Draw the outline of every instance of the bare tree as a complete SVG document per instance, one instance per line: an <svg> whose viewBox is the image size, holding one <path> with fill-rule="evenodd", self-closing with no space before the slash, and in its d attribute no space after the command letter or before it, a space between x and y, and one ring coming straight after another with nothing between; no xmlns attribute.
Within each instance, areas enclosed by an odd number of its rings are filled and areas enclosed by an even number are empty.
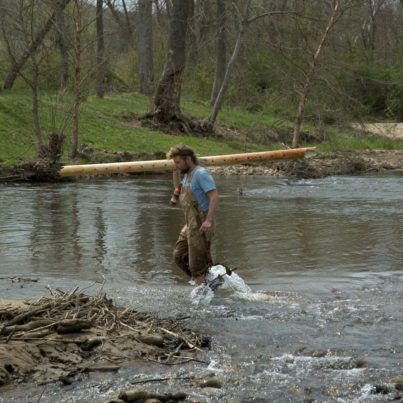
<svg viewBox="0 0 403 403"><path fill-rule="evenodd" d="M147 95L151 95L153 91L154 70L153 63L153 40L152 17L152 6L153 0L139 0L138 3L137 26L137 37L138 59L139 89L140 93Z"/></svg>
<svg viewBox="0 0 403 403"><path fill-rule="evenodd" d="M18 74L27 61L35 52L42 42L43 40L54 24L55 18L55 12L53 12L42 28L41 28L33 38L29 46L25 49L20 57L12 59L12 65L10 70L6 77L3 87L5 89L11 89ZM62 11L70 1L70 0L61 0L60 7Z"/></svg>
<svg viewBox="0 0 403 403"><path fill-rule="evenodd" d="M74 0L74 21L75 25L74 46L74 96L73 115L72 140L70 154L70 158L76 158L78 151L78 145L79 113L81 93L81 55L82 51L81 46L81 38L82 28L80 4L82 2L79 0Z"/></svg>
<svg viewBox="0 0 403 403"><path fill-rule="evenodd" d="M319 57L330 31L336 22L339 15L340 0L333 0L329 19L312 59L309 64L308 70L305 75L305 79L301 93L297 113L295 117L293 134L292 147L294 148L299 146L301 125L303 120L305 108L312 81L313 79L318 62Z"/></svg>
<svg viewBox="0 0 403 403"><path fill-rule="evenodd" d="M69 154L71 158L75 158L78 153L79 121L81 104L83 97L83 86L89 74L93 73L94 69L85 70L84 58L86 49L88 47L89 43L85 41L86 37L84 35L89 27L93 27L94 21L97 19L85 17L90 14L88 10L93 10L92 5L86 0L74 0L72 13L74 24L74 44L73 48L74 72L74 98L72 110L72 136L70 154Z"/></svg>
<svg viewBox="0 0 403 403"><path fill-rule="evenodd" d="M284 14L288 14L288 12L278 11L270 11L250 17L249 16L251 9L251 4L252 0L247 0L244 11L242 14L237 7L236 10L238 17L238 21L239 27L236 42L230 59L226 67L225 74L220 87L207 122L207 126L212 129L215 123L218 114L223 104L225 95L228 88L231 76L235 66L236 61L238 57L244 35L248 26L257 20L264 17Z"/></svg>
<svg viewBox="0 0 403 403"><path fill-rule="evenodd" d="M208 120L210 127L213 127L217 117L218 113L222 106L224 100L224 96L227 90L229 83L230 77L234 68L240 49L243 36L245 32L246 26L248 22L247 20L250 8L251 0L248 0L246 6L244 16L242 16L237 8L239 23L239 29L236 41L232 55L229 61L220 87L214 102L212 110Z"/></svg>
<svg viewBox="0 0 403 403"><path fill-rule="evenodd" d="M155 7L157 19L160 26L166 26L165 18L163 18L163 14L167 16L170 21L171 18L171 12L172 6L170 1L168 0L163 0L161 1L162 5L161 5L159 0L154 0Z"/></svg>
<svg viewBox="0 0 403 403"><path fill-rule="evenodd" d="M66 41L65 34L64 13L63 0L53 0L54 17L55 15L54 21L56 33L57 42L60 50L61 62L60 87L61 91L67 87L69 74L68 49Z"/></svg>
<svg viewBox="0 0 403 403"><path fill-rule="evenodd" d="M11 43L13 35L7 31L5 24L5 16L13 26L18 26L20 38L19 39L19 45L24 49L28 49L35 38L35 27L38 16L38 7L35 0L32 0L22 8L22 2L19 3L14 14L10 9L2 15L2 27L3 39L6 45L10 59L15 62L14 50ZM43 45L38 45L35 52L31 53L27 61L28 65L24 72L21 68L17 74L21 77L32 90L32 110L33 126L36 142L37 155L41 156L43 152L44 143L41 129L39 113L39 92L38 81L40 74L40 66L44 60L49 54Z"/></svg>
<svg viewBox="0 0 403 403"><path fill-rule="evenodd" d="M372 50L375 50L376 42L377 21L379 13L386 2L386 0L367 0L368 7L369 11L369 20L363 24L363 30L362 35L363 37L364 47L368 47Z"/></svg>
<svg viewBox="0 0 403 403"><path fill-rule="evenodd" d="M97 44L97 54L96 61L97 59L96 69L96 92L98 97L103 98L105 90L105 61L104 48L105 50L104 41L104 35L103 12L103 0L97 0L96 7L96 22Z"/></svg>
<svg viewBox="0 0 403 403"><path fill-rule="evenodd" d="M127 43L129 47L132 47L134 38L133 30L128 13L128 11L125 0L122 0L123 15L115 5L115 0L105 0L105 2L112 14L112 15L121 31L121 32Z"/></svg>
<svg viewBox="0 0 403 403"><path fill-rule="evenodd" d="M129 15L129 12L125 0L121 0L124 13L124 15L127 27L128 33L130 36L130 38L133 38L134 34L133 35L133 30L131 22Z"/></svg>
<svg viewBox="0 0 403 403"><path fill-rule="evenodd" d="M227 51L226 47L227 43L226 32L226 5L225 0L216 0L216 60L215 77L210 101L213 106L223 82L225 76L227 61Z"/></svg>
<svg viewBox="0 0 403 403"><path fill-rule="evenodd" d="M154 99L154 105L152 114L155 119L161 122L168 122L172 120L182 120L183 117L180 108L180 100L182 80L185 67L185 56L186 40L190 7L189 0L173 0L173 6L168 48L168 52L162 75L159 81L157 90Z"/></svg>

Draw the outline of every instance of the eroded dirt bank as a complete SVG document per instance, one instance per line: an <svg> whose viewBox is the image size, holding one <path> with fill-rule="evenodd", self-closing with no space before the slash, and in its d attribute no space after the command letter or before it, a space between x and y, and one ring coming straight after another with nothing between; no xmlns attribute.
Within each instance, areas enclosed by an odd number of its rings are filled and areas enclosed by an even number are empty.
<svg viewBox="0 0 403 403"><path fill-rule="evenodd" d="M335 175L347 175L381 171L391 169L403 169L403 150L371 150L371 151L322 153L314 157L302 159L277 161L257 164L214 167L208 169L213 173L227 175L282 175L300 178L318 178Z"/></svg>

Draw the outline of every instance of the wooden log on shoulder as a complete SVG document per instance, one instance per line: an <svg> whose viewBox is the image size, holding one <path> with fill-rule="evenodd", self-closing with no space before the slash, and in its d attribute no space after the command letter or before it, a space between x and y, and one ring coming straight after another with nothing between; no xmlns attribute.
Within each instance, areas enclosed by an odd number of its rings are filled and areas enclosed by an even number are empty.
<svg viewBox="0 0 403 403"><path fill-rule="evenodd" d="M169 170L173 169L174 165L173 160L153 160L151 161L141 161L123 162L99 164L75 165L64 166L58 173L62 176L97 175L123 173L145 172ZM268 151L249 153L232 154L215 156L199 157L200 165L205 166L227 165L241 164L274 160L291 159L295 159L307 157L311 155L315 152L315 147L301 148L282 150Z"/></svg>

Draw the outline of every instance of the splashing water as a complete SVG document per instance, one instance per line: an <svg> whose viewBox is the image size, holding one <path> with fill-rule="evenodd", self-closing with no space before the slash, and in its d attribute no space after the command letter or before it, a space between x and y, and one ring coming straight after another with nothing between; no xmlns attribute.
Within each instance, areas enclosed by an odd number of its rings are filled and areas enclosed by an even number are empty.
<svg viewBox="0 0 403 403"><path fill-rule="evenodd" d="M210 268L206 276L206 283L196 287L191 291L190 297L194 305L208 305L214 297L214 290L208 285L218 278L220 278L220 284L218 288L220 291L232 294L234 297L248 300L255 299L251 289L239 275L234 272L227 274L227 269L221 265L215 265Z"/></svg>
<svg viewBox="0 0 403 403"><path fill-rule="evenodd" d="M210 268L208 273L206 277L208 283L221 276L222 282L219 289L229 291L243 297L244 294L251 294L252 290L245 282L237 273L233 272L229 275L225 267L221 265L215 265Z"/></svg>

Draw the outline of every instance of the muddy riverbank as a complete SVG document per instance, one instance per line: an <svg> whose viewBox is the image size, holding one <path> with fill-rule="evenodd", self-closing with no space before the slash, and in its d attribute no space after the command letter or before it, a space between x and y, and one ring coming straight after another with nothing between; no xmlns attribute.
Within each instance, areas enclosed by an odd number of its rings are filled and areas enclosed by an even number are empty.
<svg viewBox="0 0 403 403"><path fill-rule="evenodd" d="M373 150L369 151L364 151L324 153L314 157L295 160L290 160L267 163L244 165L237 165L225 167L213 167L208 169L213 173L227 175L268 175L285 176L308 179L321 178L336 175L351 175L370 172L378 172L383 170L398 169L403 169L403 150Z"/></svg>
<svg viewBox="0 0 403 403"><path fill-rule="evenodd" d="M115 306L112 300L103 295L91 296L75 291L68 293L53 291L51 297L33 301L0 300L0 393L2 387L10 388L17 385L33 383L43 385L52 382L60 382L64 385L83 380L92 372L105 372L114 373L122 367L140 362L154 362L166 365L182 365L191 361L199 361L198 357L209 344L208 338L185 327L181 318L171 319L160 319L150 314L134 311L128 308Z"/></svg>
<svg viewBox="0 0 403 403"><path fill-rule="evenodd" d="M349 175L395 169L403 169L403 150L364 150L362 151L350 151L324 152L314 157L294 160L287 160L241 165L209 167L209 171L216 175L252 175L285 176L308 179L319 178L336 175ZM38 159L29 161L14 167L0 170L0 183L21 182L46 182L65 181L70 179L59 177L58 170L62 167L60 163L54 164L45 159ZM104 162L137 160L139 156L128 153L120 154L112 153Z"/></svg>

